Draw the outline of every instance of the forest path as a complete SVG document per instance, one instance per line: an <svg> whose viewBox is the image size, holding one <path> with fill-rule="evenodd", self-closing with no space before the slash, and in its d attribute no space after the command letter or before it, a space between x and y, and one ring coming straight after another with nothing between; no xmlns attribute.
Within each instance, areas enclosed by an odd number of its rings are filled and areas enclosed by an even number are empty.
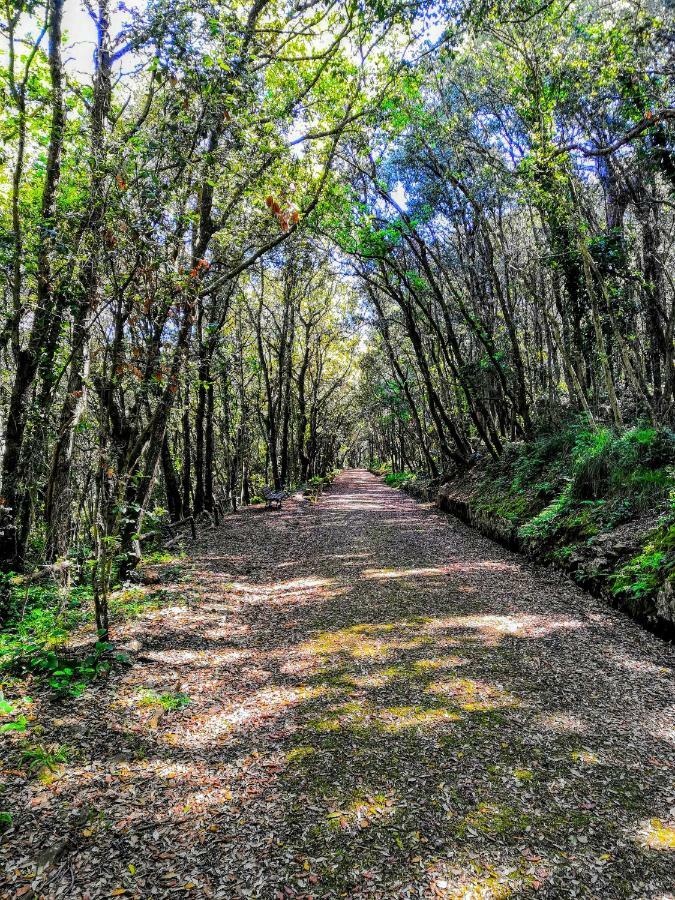
<svg viewBox="0 0 675 900"><path fill-rule="evenodd" d="M388 487L365 471L345 471L319 503L288 502L281 512L246 510L198 540L176 592L190 597L127 626L143 645L135 664L64 709L44 703L39 713L45 739L74 749L52 784L24 783L19 798L24 805L4 854L9 865L5 896L17 896L38 857L45 870L36 883L36 895L51 897L498 897L513 896L666 898L675 890L675 753L673 747L673 649L553 573L542 571L438 512ZM188 695L190 705L158 715L142 705L147 692Z"/></svg>

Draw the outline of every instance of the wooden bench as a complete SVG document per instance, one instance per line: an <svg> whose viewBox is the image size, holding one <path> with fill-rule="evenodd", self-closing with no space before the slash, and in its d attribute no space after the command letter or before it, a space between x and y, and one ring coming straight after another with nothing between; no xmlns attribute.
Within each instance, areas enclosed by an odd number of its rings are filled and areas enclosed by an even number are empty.
<svg viewBox="0 0 675 900"><path fill-rule="evenodd" d="M288 497L286 490L275 490L270 487L263 487L262 494L266 503L266 507L270 508L274 502L277 504L279 509L281 508L282 501Z"/></svg>

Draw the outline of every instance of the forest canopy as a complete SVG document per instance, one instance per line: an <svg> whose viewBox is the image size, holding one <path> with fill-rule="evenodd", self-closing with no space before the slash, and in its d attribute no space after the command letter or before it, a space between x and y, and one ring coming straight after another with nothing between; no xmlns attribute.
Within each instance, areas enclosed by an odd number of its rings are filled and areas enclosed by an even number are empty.
<svg viewBox="0 0 675 900"><path fill-rule="evenodd" d="M109 0L11 0L1 11L2 155L0 159L0 410L1 448L0 565L6 576L58 565L93 587L99 629L106 632L110 584L126 577L164 523L205 516L210 522L257 498L265 485L278 490L319 481L347 462L391 465L441 480L483 458L498 461L512 447L573 422L618 434L644 425L658 435L673 466L675 286L675 115L673 11L667 3L572 0L440 4L411 0L177 2L170 0L115 5ZM657 494L661 501L672 487L672 469L662 468ZM90 54L78 46L86 25L96 37ZM5 587L2 616L14 616L12 591Z"/></svg>

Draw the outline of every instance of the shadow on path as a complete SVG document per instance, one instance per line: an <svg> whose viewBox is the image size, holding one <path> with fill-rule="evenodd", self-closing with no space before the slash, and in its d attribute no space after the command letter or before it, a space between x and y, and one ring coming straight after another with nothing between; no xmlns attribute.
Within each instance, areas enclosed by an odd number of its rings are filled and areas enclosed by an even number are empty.
<svg viewBox="0 0 675 900"><path fill-rule="evenodd" d="M86 897L535 897L667 898L675 888L675 754L673 746L673 650L551 572L535 568L461 525L393 490L364 471L348 471L318 503L288 503L281 512L237 514L196 544L189 562L189 585L197 601L159 611L132 626L144 646L137 665L62 711L44 701L40 713L45 742L72 747L71 759L49 786L16 777L7 783L16 803L15 828L5 846L7 898L27 884L45 847L67 845L33 882L37 896ZM185 693L190 704L150 722L141 701L146 691Z"/></svg>

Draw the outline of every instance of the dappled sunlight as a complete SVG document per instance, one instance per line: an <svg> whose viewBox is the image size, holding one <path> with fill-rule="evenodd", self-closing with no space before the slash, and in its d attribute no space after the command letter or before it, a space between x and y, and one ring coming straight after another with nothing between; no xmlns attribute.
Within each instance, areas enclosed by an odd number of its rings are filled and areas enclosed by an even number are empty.
<svg viewBox="0 0 675 900"><path fill-rule="evenodd" d="M586 732L588 727L586 722L578 716L572 715L563 711L553 712L537 713L534 717L532 722L546 730L563 734L568 733L582 733Z"/></svg>
<svg viewBox="0 0 675 900"><path fill-rule="evenodd" d="M242 884L256 896L315 897L394 897L495 898L558 890L593 873L608 898L626 871L634 883L646 859L651 861L655 897L666 889L673 847L668 736L673 726L667 671L659 655L619 641L621 623L613 619L612 641L602 644L608 623L590 620L581 606L550 606L534 575L501 557L484 559L484 546L467 552L467 538L423 515L412 501L378 487L384 509L400 503L404 514L390 527L376 505L360 512L331 510L327 498L275 516L241 514L239 525L221 539L236 546L214 575L199 565L201 600L144 619L138 658L100 688L93 716L83 721L82 711L30 709L51 733L45 745L88 748L55 769L47 785L34 776L22 788L30 798L32 821L47 820L46 811L84 816L74 832L79 854L93 854L113 840L124 863L119 888L143 896L137 875L151 863L162 891L166 880L172 892L198 880L180 854L198 855L228 897L244 896ZM349 528L350 514L368 527ZM415 513L421 525L401 527ZM328 551L321 531L332 528ZM239 554L240 568L224 572Z"/></svg>
<svg viewBox="0 0 675 900"><path fill-rule="evenodd" d="M361 574L362 578L380 580L381 579L404 578L431 577L444 576L448 574L447 569L430 567L424 568L396 569L365 569Z"/></svg>
<svg viewBox="0 0 675 900"><path fill-rule="evenodd" d="M580 750L575 750L570 753L571 759L576 763L591 766L598 765L601 761L597 754L591 750L587 749L578 749Z"/></svg>
<svg viewBox="0 0 675 900"><path fill-rule="evenodd" d="M444 898L444 900L505 900L533 879L524 880L513 867L503 866L489 866L487 874L476 876L472 871L479 866L475 861L472 865L468 865L465 873L459 876L455 874L456 866L450 878L443 876L438 877L432 884L435 896Z"/></svg>
<svg viewBox="0 0 675 900"><path fill-rule="evenodd" d="M436 619L427 626L428 630L435 632L442 630L472 630L482 634L486 640L497 639L507 635L529 638L538 638L563 630L578 630L588 626L581 618L567 617L558 618L521 614L507 616L506 615L477 615L456 616Z"/></svg>
<svg viewBox="0 0 675 900"><path fill-rule="evenodd" d="M635 839L639 845L649 850L675 853L675 818L669 822L665 822L658 818L654 818L640 822L635 832Z"/></svg>
<svg viewBox="0 0 675 900"><path fill-rule="evenodd" d="M226 809L228 804L232 802L233 795L230 788L215 787L210 789L202 789L187 795L183 803L181 802L180 810L184 813L202 813L215 807L222 811Z"/></svg>
<svg viewBox="0 0 675 900"><path fill-rule="evenodd" d="M177 621L187 621L189 618L189 604L182 604L174 607L164 606L158 609L149 611L146 616L149 621L158 620L163 620L168 616Z"/></svg>
<svg viewBox="0 0 675 900"><path fill-rule="evenodd" d="M626 671L656 677L654 678L665 677L671 679L675 677L675 671L670 667L659 665L647 660L637 658L625 650L610 646L606 649L605 658L610 661L619 668Z"/></svg>
<svg viewBox="0 0 675 900"><path fill-rule="evenodd" d="M345 830L369 828L374 825L385 825L390 820L394 818L397 812L397 795L392 790L386 793L376 792L369 793L362 789L339 799L339 808L333 802L329 805L325 820L326 826L333 829L337 828Z"/></svg>
<svg viewBox="0 0 675 900"><path fill-rule="evenodd" d="M468 659L457 656L441 656L433 658L418 660L412 663L413 670L423 674L443 669L453 669L469 663Z"/></svg>
<svg viewBox="0 0 675 900"><path fill-rule="evenodd" d="M187 747L208 747L214 741L222 740L224 736L230 737L235 736L237 731L252 722L257 724L283 716L292 708L303 702L331 695L331 690L324 685L308 686L301 685L295 688L274 686L263 688L248 696L244 702L235 699L221 709L207 710L197 716L193 716L184 722L182 727L183 745Z"/></svg>
<svg viewBox="0 0 675 900"><path fill-rule="evenodd" d="M384 731L396 733L407 729L439 725L459 721L460 716L445 707L402 706L386 707L375 717Z"/></svg>
<svg viewBox="0 0 675 900"><path fill-rule="evenodd" d="M346 678L345 681L353 687L375 689L383 687L389 681L392 676L387 673L381 673L375 672L368 675L356 675Z"/></svg>
<svg viewBox="0 0 675 900"><path fill-rule="evenodd" d="M346 629L338 632L324 632L312 641L301 646L301 652L309 653L321 656L335 656L347 654L355 658L366 659L383 659L389 654L389 643L383 639L373 636L368 637L361 631L355 631L351 629ZM387 627L380 626L386 633Z"/></svg>
<svg viewBox="0 0 675 900"><path fill-rule="evenodd" d="M361 733L370 728L383 732L395 734L404 730L430 727L459 721L459 714L443 706L404 705L387 707L367 701L361 700L357 702L346 702L330 708L324 715L310 720L309 725L317 732L327 732L343 730L351 730Z"/></svg>
<svg viewBox="0 0 675 900"><path fill-rule="evenodd" d="M434 695L449 698L452 702L465 711L483 711L495 709L516 707L521 705L521 701L502 687L471 679L464 678L458 679L435 681L426 686L425 691Z"/></svg>
<svg viewBox="0 0 675 900"><path fill-rule="evenodd" d="M301 653L308 655L329 656L347 655L357 659L382 660L408 651L412 652L439 643L426 633L430 620L417 618L398 622L368 623L359 623L337 631L323 632L310 642L303 644L300 648ZM452 638L441 644L445 646L452 645Z"/></svg>
<svg viewBox="0 0 675 900"><path fill-rule="evenodd" d="M311 577L307 577L293 580L259 584L258 583L234 581L231 587L232 591L245 597L266 598L274 598L280 595L296 595L300 596L308 592L321 592L333 584L335 579L330 579Z"/></svg>
<svg viewBox="0 0 675 900"><path fill-rule="evenodd" d="M204 668L212 669L241 662L250 656L250 651L229 649L223 650L183 650L173 649L171 653L170 661L172 666L188 668L192 670ZM149 650L147 654L149 659L159 661L166 662L166 654L159 654ZM213 630L208 636L213 637Z"/></svg>
<svg viewBox="0 0 675 900"><path fill-rule="evenodd" d="M384 511L387 509L386 500L381 500L377 499L370 501L364 500L363 498L355 499L354 496L347 495L339 498L333 496L329 498L327 505L330 511L336 510L347 509L349 513L363 511L371 512Z"/></svg>
<svg viewBox="0 0 675 900"><path fill-rule="evenodd" d="M675 703L664 707L662 711L657 715L650 713L644 714L642 718L643 725L645 732L653 736L654 738L664 742L670 747L675 748Z"/></svg>
<svg viewBox="0 0 675 900"><path fill-rule="evenodd" d="M395 651L415 650L423 647L427 647L433 643L433 639L426 635L406 638L394 638L388 642L388 648Z"/></svg>
<svg viewBox="0 0 675 900"><path fill-rule="evenodd" d="M445 568L445 574L469 574L490 572L501 573L517 573L522 574L522 566L516 563L509 563L493 560L482 560L478 561L465 561L448 564Z"/></svg>
<svg viewBox="0 0 675 900"><path fill-rule="evenodd" d="M203 633L204 637L215 642L224 641L224 642L236 640L240 640L248 634L250 630L248 626L244 625L236 626L229 622L206 629Z"/></svg>

